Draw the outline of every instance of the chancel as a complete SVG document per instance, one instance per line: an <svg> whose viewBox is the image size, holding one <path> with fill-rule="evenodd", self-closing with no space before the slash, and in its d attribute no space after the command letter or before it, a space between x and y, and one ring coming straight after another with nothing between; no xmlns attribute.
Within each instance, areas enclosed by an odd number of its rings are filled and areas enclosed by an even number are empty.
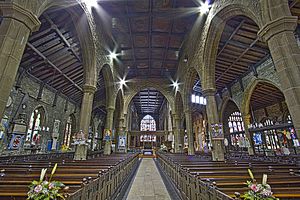
<svg viewBox="0 0 300 200"><path fill-rule="evenodd" d="M47 200L51 199L86 200L174 200L178 199L187 200L298 200L300 196L300 0L91 0L1 0L0 8L0 200Z"/></svg>

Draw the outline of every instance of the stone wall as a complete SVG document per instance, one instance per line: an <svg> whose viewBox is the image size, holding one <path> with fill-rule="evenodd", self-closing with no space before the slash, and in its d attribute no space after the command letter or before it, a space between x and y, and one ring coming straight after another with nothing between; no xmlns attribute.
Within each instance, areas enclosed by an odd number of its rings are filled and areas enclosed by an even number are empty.
<svg viewBox="0 0 300 200"><path fill-rule="evenodd" d="M233 83L230 88L232 96L231 98L230 94L229 90L224 90L221 95L223 100L219 101L217 101L218 103L218 109L220 112L224 102L224 99L229 98L230 98L235 102L240 110L241 111L243 100L249 96L248 91L247 89L251 87L254 83L256 79L257 80L267 81L274 84L274 85L280 89L281 87L280 83L279 82L279 78L277 73L275 70L273 62L271 58L269 58L257 67L256 70L258 75L255 77L253 72L248 73L247 75L242 78L242 82L244 90L245 91L243 91L239 82Z"/></svg>
<svg viewBox="0 0 300 200"><path fill-rule="evenodd" d="M6 116L11 123L13 119L17 119L20 113L25 113L27 126L29 122L31 114L37 107L41 106L44 108L46 116L45 127L49 127L49 131L43 131L41 140L42 144L42 150L45 151L47 147L46 146L47 141L51 139L51 136L53 128L54 120L60 120L59 133L58 143L61 144L62 143L65 126L68 118L71 114L74 114L76 120L75 121L76 126L75 130L78 131L79 121L80 107L69 101L62 95L57 95L57 102L55 106L53 106L53 102L55 98L55 91L49 87L45 86L40 99L38 99L41 83L37 80L29 75L25 74L22 79L20 83L20 88L13 87L10 95L12 99L12 103L10 107L6 108L5 113ZM26 107L21 107L22 103L26 105ZM20 105L19 113L16 113L19 107ZM24 98L25 94L28 94L28 96ZM66 103L68 104L66 107Z"/></svg>

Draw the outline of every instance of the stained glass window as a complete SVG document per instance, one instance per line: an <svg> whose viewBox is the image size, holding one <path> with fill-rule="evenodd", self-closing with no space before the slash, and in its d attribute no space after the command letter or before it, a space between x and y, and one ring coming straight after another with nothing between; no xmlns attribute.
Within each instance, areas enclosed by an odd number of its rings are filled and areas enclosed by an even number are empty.
<svg viewBox="0 0 300 200"><path fill-rule="evenodd" d="M42 129L42 125L44 114L45 113L43 108L41 107L39 107L32 112L31 116L27 133L26 140L27 141L32 143L30 144L36 145L40 143L40 132Z"/></svg>
<svg viewBox="0 0 300 200"><path fill-rule="evenodd" d="M69 117L66 124L64 136L64 144L69 147L71 139L72 134L72 130L73 126L72 128L73 121L72 116L69 116Z"/></svg>
<svg viewBox="0 0 300 200"><path fill-rule="evenodd" d="M146 115L141 121L141 125L140 127L141 131L156 131L156 123L153 117L149 115Z"/></svg>
<svg viewBox="0 0 300 200"><path fill-rule="evenodd" d="M244 131L244 126L243 121L241 115L241 113L239 112L234 112L229 116L228 120L228 124L230 132L231 133L235 132L239 132Z"/></svg>

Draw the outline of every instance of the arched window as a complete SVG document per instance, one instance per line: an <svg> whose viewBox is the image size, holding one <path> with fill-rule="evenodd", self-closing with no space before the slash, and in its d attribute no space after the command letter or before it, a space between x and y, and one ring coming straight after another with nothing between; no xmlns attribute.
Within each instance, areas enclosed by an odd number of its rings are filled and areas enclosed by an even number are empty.
<svg viewBox="0 0 300 200"><path fill-rule="evenodd" d="M26 142L30 142L33 145L40 145L42 127L44 126L45 118L45 112L43 108L44 107L38 107L33 111L31 115L28 129L26 138Z"/></svg>
<svg viewBox="0 0 300 200"><path fill-rule="evenodd" d="M143 131L156 131L156 123L153 117L149 115L147 115L141 120L141 124L140 128L141 126L140 130Z"/></svg>
<svg viewBox="0 0 300 200"><path fill-rule="evenodd" d="M230 131L230 133L236 132L240 132L244 131L244 126L243 121L241 115L241 113L239 112L234 112L229 116L228 120L228 124Z"/></svg>
<svg viewBox="0 0 300 200"><path fill-rule="evenodd" d="M68 118L65 128L64 133L64 140L63 144L69 147L70 145L71 140L73 131L75 127L74 126L75 121L74 116L70 115Z"/></svg>

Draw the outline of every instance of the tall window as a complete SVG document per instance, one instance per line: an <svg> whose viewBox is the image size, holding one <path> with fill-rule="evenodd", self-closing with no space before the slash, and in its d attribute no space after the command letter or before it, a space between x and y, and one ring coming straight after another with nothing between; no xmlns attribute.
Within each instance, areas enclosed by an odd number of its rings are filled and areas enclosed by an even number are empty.
<svg viewBox="0 0 300 200"><path fill-rule="evenodd" d="M149 115L146 115L141 121L141 125L140 127L141 131L156 131L156 123L153 117Z"/></svg>
<svg viewBox="0 0 300 200"><path fill-rule="evenodd" d="M241 113L239 112L234 112L229 116L228 120L228 124L230 132L231 133L236 132L240 132L244 131L244 126L243 121L241 115Z"/></svg>
<svg viewBox="0 0 300 200"><path fill-rule="evenodd" d="M71 141L72 135L72 129L74 129L73 125L74 121L72 116L70 115L67 121L64 133L64 144L69 147Z"/></svg>
<svg viewBox="0 0 300 200"><path fill-rule="evenodd" d="M45 119L45 112L43 108L42 107L38 107L32 112L26 137L26 141L29 142L34 145L38 145L40 144L41 134L42 127Z"/></svg>

